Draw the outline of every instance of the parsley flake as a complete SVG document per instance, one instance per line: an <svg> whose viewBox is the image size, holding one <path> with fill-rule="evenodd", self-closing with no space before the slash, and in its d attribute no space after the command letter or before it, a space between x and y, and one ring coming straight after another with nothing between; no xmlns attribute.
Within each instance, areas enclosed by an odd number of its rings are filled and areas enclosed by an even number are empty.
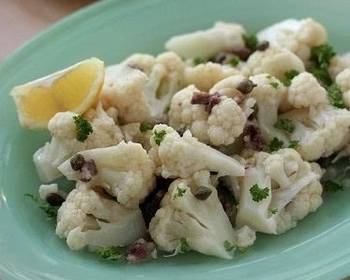
<svg viewBox="0 0 350 280"><path fill-rule="evenodd" d="M124 256L123 255L121 251L118 247L113 247L113 246L111 247L105 247L97 250L96 253L103 259L111 261L115 261L120 259Z"/></svg>
<svg viewBox="0 0 350 280"><path fill-rule="evenodd" d="M297 140L291 140L288 146L288 148L290 148L294 149L298 148L299 144L299 141Z"/></svg>
<svg viewBox="0 0 350 280"><path fill-rule="evenodd" d="M284 143L276 137L275 136L269 144L268 147L268 151L271 152L277 151L282 148Z"/></svg>
<svg viewBox="0 0 350 280"><path fill-rule="evenodd" d="M270 210L271 214L273 214L273 215L277 213L278 211L278 209L277 208L273 208L271 209Z"/></svg>
<svg viewBox="0 0 350 280"><path fill-rule="evenodd" d="M242 37L244 41L246 47L252 50L255 50L258 44L258 40L255 34L243 34Z"/></svg>
<svg viewBox="0 0 350 280"><path fill-rule="evenodd" d="M186 239L187 238L181 238L180 240L179 249L179 253L184 253L190 251L190 247Z"/></svg>
<svg viewBox="0 0 350 280"><path fill-rule="evenodd" d="M330 62L331 58L336 55L336 54L333 49L333 47L328 44L324 44L319 46L311 48L311 54L310 59L316 66L323 67L328 67Z"/></svg>
<svg viewBox="0 0 350 280"><path fill-rule="evenodd" d="M225 240L224 243L224 247L226 251L226 252L230 252L235 249L235 247L232 243L227 240Z"/></svg>
<svg viewBox="0 0 350 280"><path fill-rule="evenodd" d="M229 64L233 67L237 66L239 63L239 58L235 56L233 57L229 60Z"/></svg>
<svg viewBox="0 0 350 280"><path fill-rule="evenodd" d="M46 216L47 214L48 219L52 219L57 217L58 206L52 206L49 204L45 202L41 201L35 196L33 194L27 193L23 195L29 198L34 202L38 204L38 208L45 212Z"/></svg>
<svg viewBox="0 0 350 280"><path fill-rule="evenodd" d="M160 145L162 141L163 141L166 134L167 134L165 130L156 131L156 129L153 134L153 138L156 144L159 145Z"/></svg>
<svg viewBox="0 0 350 280"><path fill-rule="evenodd" d="M284 78L283 82L285 86L290 86L291 84L292 79L298 75L299 73L299 72L293 69L291 70L290 70L284 73Z"/></svg>
<svg viewBox="0 0 350 280"><path fill-rule="evenodd" d="M329 192L333 192L342 191L344 190L344 187L341 185L333 181L329 180L325 182L324 182L323 186L324 186L325 191Z"/></svg>
<svg viewBox="0 0 350 280"><path fill-rule="evenodd" d="M295 125L292 120L288 119L280 119L275 123L274 127L285 131L289 133L292 133L295 129Z"/></svg>
<svg viewBox="0 0 350 280"><path fill-rule="evenodd" d="M185 188L181 188L179 185L176 189L176 193L174 194L173 199L176 199L183 196L186 192L186 189Z"/></svg>
<svg viewBox="0 0 350 280"><path fill-rule="evenodd" d="M252 198L255 202L259 202L265 199L269 196L269 189L268 187L262 188L259 187L258 184L254 184L250 189L250 193L252 197Z"/></svg>
<svg viewBox="0 0 350 280"><path fill-rule="evenodd" d="M199 57L195 57L193 60L193 64L196 65L203 63L205 63L205 60L203 58Z"/></svg>
<svg viewBox="0 0 350 280"><path fill-rule="evenodd" d="M341 90L340 89L337 85L333 84L334 85L329 86L327 90L328 97L332 105L338 108L344 108L346 107L343 99Z"/></svg>
<svg viewBox="0 0 350 280"><path fill-rule="evenodd" d="M80 115L74 115L73 118L76 128L76 139L81 142L83 142L89 137L87 136L93 132L93 129L89 121L84 118Z"/></svg>
<svg viewBox="0 0 350 280"><path fill-rule="evenodd" d="M146 122L142 122L140 125L140 128L139 128L141 132L146 132L150 130L152 130L153 126L151 123Z"/></svg>
<svg viewBox="0 0 350 280"><path fill-rule="evenodd" d="M274 81L272 81L269 83L274 89L278 89L279 87L279 83Z"/></svg>

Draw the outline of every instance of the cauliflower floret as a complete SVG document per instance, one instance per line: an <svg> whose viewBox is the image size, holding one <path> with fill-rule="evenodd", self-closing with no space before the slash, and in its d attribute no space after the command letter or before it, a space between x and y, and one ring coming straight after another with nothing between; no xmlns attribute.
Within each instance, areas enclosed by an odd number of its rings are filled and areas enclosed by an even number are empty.
<svg viewBox="0 0 350 280"><path fill-rule="evenodd" d="M183 80L184 64L180 57L174 53L168 52L159 55L155 58L148 55L137 54L130 57L120 64L107 67L105 80L102 91L102 99L106 107L112 106L118 109L119 117L122 122L126 123L150 121L163 118L164 110L169 103L172 95L182 87Z"/></svg>
<svg viewBox="0 0 350 280"><path fill-rule="evenodd" d="M58 169L70 180L77 180L88 181L90 185L98 185L103 187L107 192L116 197L118 202L124 206L130 208L138 207L139 203L153 190L155 182L154 171L154 167L153 163L145 151L140 144L129 142L122 142L115 146L82 151L78 154L83 157L83 163L81 168L73 166L73 163L77 157L77 154L59 166ZM86 176L84 168L91 173ZM90 168L91 162L94 166Z"/></svg>
<svg viewBox="0 0 350 280"><path fill-rule="evenodd" d="M198 138L201 142L208 143L216 146L232 144L239 135L242 134L246 120L246 116L242 110L234 100L223 95L208 95L199 91L195 86L191 85L175 94L171 102L169 114L169 125L178 130L190 129L194 137ZM212 96L217 99L219 103L210 108L210 113L206 108L206 104L193 104L192 99L197 94L199 94L209 98Z"/></svg>
<svg viewBox="0 0 350 280"><path fill-rule="evenodd" d="M248 226L244 226L240 228L235 230L235 240L236 244L239 249L244 249L253 245L256 239L256 235L255 231L248 227Z"/></svg>
<svg viewBox="0 0 350 280"><path fill-rule="evenodd" d="M320 105L315 107L311 107L308 111L302 109L298 110L294 110L282 115L282 117L292 120L295 124L295 129L292 134L291 132L290 139L298 141L298 147L297 149L305 160L312 161L319 159L321 157L327 157L343 148L348 141L349 137L350 117L350 112L345 109L341 109L328 105Z"/></svg>
<svg viewBox="0 0 350 280"><path fill-rule="evenodd" d="M80 151L100 147L105 147L115 145L123 140L123 135L118 125L116 125L113 119L106 114L106 113L99 104L93 115L94 117L91 122L91 124L93 131L84 142L77 141L77 128L73 118L77 114L70 112L61 112L56 114L48 123L48 128L52 136L52 138L50 142L46 144L34 153L33 158L40 180L44 182L49 182L61 176L61 174L57 168L63 162L74 154Z"/></svg>
<svg viewBox="0 0 350 280"><path fill-rule="evenodd" d="M337 75L335 80L337 85L339 86L343 94L342 95L344 101L347 107L350 108L350 68L348 68L344 70Z"/></svg>
<svg viewBox="0 0 350 280"><path fill-rule="evenodd" d="M195 85L199 89L203 91L207 91L211 88L219 81L230 76L240 74L238 70L230 66L211 62L206 62L208 63L201 64L194 66L186 66L184 74L184 85Z"/></svg>
<svg viewBox="0 0 350 280"><path fill-rule="evenodd" d="M251 166L247 167L245 177L240 179L240 197L236 222L239 227L245 225L249 226L253 230L274 234L279 234L295 226L297 221L305 217L309 212L313 212L321 205L322 201L321 195L322 189L319 180L321 176L319 169L316 163L312 164L302 160L301 156L293 149L282 149L273 154L268 154L264 152L256 153L250 161ZM298 210L295 208L302 205L300 203L304 203L302 208Z"/></svg>
<svg viewBox="0 0 350 280"><path fill-rule="evenodd" d="M271 47L263 51L257 51L252 54L249 58L246 65L247 71L252 75L264 73L267 73L281 80L285 79L285 73L291 70L295 70L299 72L304 72L305 68L303 63L300 58L288 50L275 47Z"/></svg>
<svg viewBox="0 0 350 280"><path fill-rule="evenodd" d="M283 103L286 98L287 90L285 86L277 79L267 74L261 74L250 77L251 81L256 84L251 93L251 96L256 99L256 101L258 108L257 119L260 130L263 137L266 143L268 143L275 137L284 142L285 143L289 143L289 142L285 134L280 130L274 127L278 119L278 114L279 108L284 107Z"/></svg>
<svg viewBox="0 0 350 280"><path fill-rule="evenodd" d="M170 186L168 192L162 201L161 208L157 211L155 216L151 221L149 230L152 238L161 249L170 252L175 250L175 253L184 252L185 247L199 252L208 255L229 259L233 257L235 241L234 238L234 231L228 218L218 198L216 189L211 185L209 172L205 171L200 173L201 181L200 185L196 178L180 179L175 180ZM204 187L207 192L206 197L197 198L193 193L196 194L200 187L203 189L202 181L206 181Z"/></svg>
<svg viewBox="0 0 350 280"><path fill-rule="evenodd" d="M350 66L350 52L340 55L336 55L331 58L329 68L329 72L331 75L333 79L341 72L347 68L349 68Z"/></svg>
<svg viewBox="0 0 350 280"><path fill-rule="evenodd" d="M173 51L182 57L187 59L188 58L201 57L199 58L207 59L222 51L225 51L237 48L238 49L244 47L244 42L242 36L246 31L244 29L241 25L234 23L216 22L212 28L202 31L197 31L192 33L175 36L166 42L165 47L168 50Z"/></svg>
<svg viewBox="0 0 350 280"><path fill-rule="evenodd" d="M190 131L187 130L182 137L172 128L165 125L156 125L153 129L153 134L151 138L151 146L150 155L153 159L157 167L157 173L162 175L165 178L175 178L177 177L186 178L198 171L207 170L219 173L219 176L223 176L227 175L234 176L244 176L244 166L236 160L200 142L191 135Z"/></svg>
<svg viewBox="0 0 350 280"><path fill-rule="evenodd" d="M298 75L292 79L291 84L288 90L288 102L296 108L308 107L313 106L320 104L328 104L327 92L319 83L315 77L311 73L303 72Z"/></svg>
<svg viewBox="0 0 350 280"><path fill-rule="evenodd" d="M320 23L310 18L300 20L294 19L290 19L284 20L266 28L260 31L257 35L259 40L264 40L268 41L273 46L285 48L292 52L298 56L305 62L307 62L310 56L311 48L323 44L327 41L327 33L324 27Z"/></svg>
<svg viewBox="0 0 350 280"><path fill-rule="evenodd" d="M130 142L128 141L139 143L143 146L143 148L147 150L147 151L151 148L150 143L150 137L152 134L152 130L148 129L144 131L142 129L142 124L138 123L131 123L120 127L121 128L126 142ZM146 126L149 123L145 123Z"/></svg>
<svg viewBox="0 0 350 280"><path fill-rule="evenodd" d="M84 184L78 183L77 188L71 191L66 200L58 210L57 220L56 233L60 238L66 238L68 247L72 250L79 250L87 246L91 248L113 246L126 246L145 235L146 229L142 214L139 209L126 209L112 199L106 194L102 194L97 190L92 189Z"/></svg>

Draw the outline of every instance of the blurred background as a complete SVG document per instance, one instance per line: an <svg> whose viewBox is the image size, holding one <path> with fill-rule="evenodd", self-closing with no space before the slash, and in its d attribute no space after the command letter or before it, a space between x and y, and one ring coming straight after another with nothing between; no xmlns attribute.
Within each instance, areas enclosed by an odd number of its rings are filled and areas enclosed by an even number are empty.
<svg viewBox="0 0 350 280"><path fill-rule="evenodd" d="M39 32L65 16L83 7L95 2L95 0L0 0L0 32L1 36L0 43L0 62L3 60L12 52L26 41L31 38Z"/></svg>

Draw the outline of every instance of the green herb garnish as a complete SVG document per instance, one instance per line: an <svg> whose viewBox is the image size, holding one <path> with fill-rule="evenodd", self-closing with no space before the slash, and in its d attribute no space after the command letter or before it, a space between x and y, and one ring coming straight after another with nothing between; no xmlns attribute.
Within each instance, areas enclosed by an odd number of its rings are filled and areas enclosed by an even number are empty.
<svg viewBox="0 0 350 280"><path fill-rule="evenodd" d="M76 128L76 134L77 132L76 138L78 141L83 142L89 137L87 136L93 132L93 129L89 121L85 119L81 116L79 115L75 115L77 116L73 116L73 118Z"/></svg>
<svg viewBox="0 0 350 280"><path fill-rule="evenodd" d="M190 247L186 239L187 238L180 238L179 253L184 253L190 251Z"/></svg>
<svg viewBox="0 0 350 280"><path fill-rule="evenodd" d="M312 66L308 68L308 70L322 85L327 86L331 85L332 83L332 79L328 71L328 68L318 67Z"/></svg>
<svg viewBox="0 0 350 280"><path fill-rule="evenodd" d="M272 81L269 83L274 89L278 89L279 85L279 83L277 82Z"/></svg>
<svg viewBox="0 0 350 280"><path fill-rule="evenodd" d="M333 84L327 88L328 97L331 104L336 107L339 108L344 108L346 107L342 96L342 93L339 87L335 84Z"/></svg>
<svg viewBox="0 0 350 280"><path fill-rule="evenodd" d="M229 60L229 64L233 67L237 66L239 64L239 60L238 57L235 56L233 57Z"/></svg>
<svg viewBox="0 0 350 280"><path fill-rule="evenodd" d="M299 72L293 69L294 70L290 70L284 73L284 79L283 81L284 85L288 86L292 85L291 84L292 79L298 75L299 73Z"/></svg>
<svg viewBox="0 0 350 280"><path fill-rule="evenodd" d="M244 41L246 47L252 50L255 50L258 44L258 40L255 34L243 34L242 37Z"/></svg>
<svg viewBox="0 0 350 280"><path fill-rule="evenodd" d="M160 145L162 141L163 141L166 134L167 134L165 130L156 131L156 129L153 134L153 138L156 144L159 145Z"/></svg>
<svg viewBox="0 0 350 280"><path fill-rule="evenodd" d="M174 194L173 199L176 199L183 196L186 192L186 189L185 188L181 188L179 185L176 189L176 193Z"/></svg>
<svg viewBox="0 0 350 280"><path fill-rule="evenodd" d="M235 247L232 243L227 240L225 240L224 243L224 247L226 251L226 252L230 252L235 249Z"/></svg>
<svg viewBox="0 0 350 280"><path fill-rule="evenodd" d="M119 260L124 257L121 251L118 247L113 247L113 246L111 247L107 247L99 249L95 252L103 259L113 261Z"/></svg>
<svg viewBox="0 0 350 280"><path fill-rule="evenodd" d="M275 123L274 127L285 131L289 133L292 133L295 129L295 125L292 120L288 119L280 119Z"/></svg>
<svg viewBox="0 0 350 280"><path fill-rule="evenodd" d="M330 192L336 192L341 190L342 191L344 190L344 186L341 185L333 181L329 180L327 180L327 181L323 183L323 188L324 186L325 191Z"/></svg>
<svg viewBox="0 0 350 280"><path fill-rule="evenodd" d="M49 204L45 202L41 201L35 196L33 194L27 193L23 195L29 198L34 202L38 204L39 209L40 209L45 212L48 218L51 219L56 218L57 216L58 206L52 206Z"/></svg>
<svg viewBox="0 0 350 280"><path fill-rule="evenodd" d="M271 209L270 210L271 214L273 214L273 215L277 213L278 211L278 209L277 208L273 208Z"/></svg>
<svg viewBox="0 0 350 280"><path fill-rule="evenodd" d="M195 57L193 60L193 64L196 65L203 63L205 63L205 60L203 58L199 57Z"/></svg>
<svg viewBox="0 0 350 280"><path fill-rule="evenodd" d="M153 126L151 123L146 122L142 122L140 125L140 128L139 128L141 132L146 132L150 130L152 130Z"/></svg>
<svg viewBox="0 0 350 280"><path fill-rule="evenodd" d="M333 49L333 47L327 44L324 44L319 46L311 48L311 54L310 59L316 66L321 67L326 67L326 69L329 65L331 58L335 56L336 54Z"/></svg>
<svg viewBox="0 0 350 280"><path fill-rule="evenodd" d="M268 151L271 152L277 151L282 148L284 143L276 137L274 137L270 143L268 145Z"/></svg>
<svg viewBox="0 0 350 280"><path fill-rule="evenodd" d="M297 140L291 140L289 143L288 148L296 149L299 145L299 141Z"/></svg>
<svg viewBox="0 0 350 280"><path fill-rule="evenodd" d="M269 189L268 187L262 188L259 187L258 184L254 184L250 189L250 191L252 198L255 202L259 202L265 199L269 196Z"/></svg>

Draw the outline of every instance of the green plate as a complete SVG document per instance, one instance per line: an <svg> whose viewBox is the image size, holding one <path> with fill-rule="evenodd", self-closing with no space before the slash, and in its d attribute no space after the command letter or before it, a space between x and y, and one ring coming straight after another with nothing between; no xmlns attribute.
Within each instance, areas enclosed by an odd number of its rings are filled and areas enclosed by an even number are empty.
<svg viewBox="0 0 350 280"><path fill-rule="evenodd" d="M191 1L180 0L174 1L151 0L141 1L107 1L101 2L68 18L42 34L18 51L1 66L0 71L0 280L73 279L95 280L100 279L193 279L247 279L251 280L275 279L340 279L350 275L350 248L349 244L350 222L350 190L327 197L324 206L316 213L309 216L296 228L281 236L259 235L255 246L233 260L228 261L191 254L138 265L117 264L100 261L93 254L69 251L63 241L54 236L54 224L46 220L44 214L30 201L23 197L23 193L36 193L39 183L31 159L33 153L47 138L47 134L22 130L19 126L14 105L8 93L13 86L39 77L88 57L96 56L112 64L135 52L157 53L161 51L165 41L172 35L208 27L216 20L237 21L253 31L284 18L313 16L328 27L331 41L339 52L349 49L348 40L350 1L346 0L331 1L327 0L309 1L298 0L288 1L276 1L272 0L216 1L205 0Z"/></svg>

